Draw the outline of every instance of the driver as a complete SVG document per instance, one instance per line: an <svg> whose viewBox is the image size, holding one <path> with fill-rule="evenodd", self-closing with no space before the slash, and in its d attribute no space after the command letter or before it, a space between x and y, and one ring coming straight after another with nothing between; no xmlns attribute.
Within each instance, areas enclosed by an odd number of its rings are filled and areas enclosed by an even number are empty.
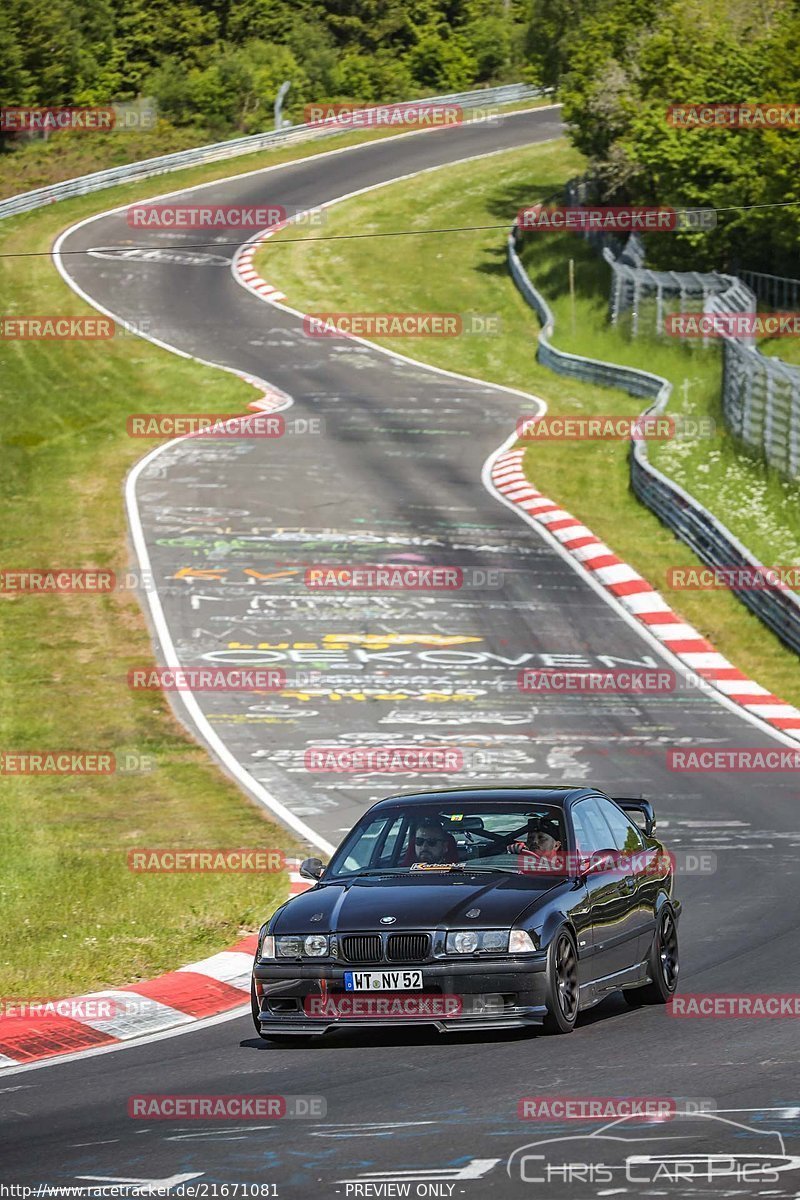
<svg viewBox="0 0 800 1200"><path fill-rule="evenodd" d="M432 864L437 864L452 861L452 857L448 843L448 837L441 822L435 818L424 818L417 828L414 840L414 861Z"/></svg>
<svg viewBox="0 0 800 1200"><path fill-rule="evenodd" d="M528 849L542 855L552 855L561 850L560 829L555 821L540 821L533 827L528 829L526 844Z"/></svg>
<svg viewBox="0 0 800 1200"><path fill-rule="evenodd" d="M527 853L535 855L538 861L556 858L562 850L561 830L559 824L556 820L546 817L534 818L529 821L525 841L513 843L511 849L523 853Z"/></svg>

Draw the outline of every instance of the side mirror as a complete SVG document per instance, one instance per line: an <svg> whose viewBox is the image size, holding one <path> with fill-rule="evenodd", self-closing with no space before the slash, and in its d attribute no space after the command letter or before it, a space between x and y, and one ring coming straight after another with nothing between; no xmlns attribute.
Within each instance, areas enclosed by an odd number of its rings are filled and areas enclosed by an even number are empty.
<svg viewBox="0 0 800 1200"><path fill-rule="evenodd" d="M317 858L308 858L301 863L299 870L301 877L314 881L318 881L324 873L325 868L321 860Z"/></svg>
<svg viewBox="0 0 800 1200"><path fill-rule="evenodd" d="M617 849L606 849L592 852L583 856L580 861L580 875L586 875L600 873L613 869L617 866L618 853Z"/></svg>

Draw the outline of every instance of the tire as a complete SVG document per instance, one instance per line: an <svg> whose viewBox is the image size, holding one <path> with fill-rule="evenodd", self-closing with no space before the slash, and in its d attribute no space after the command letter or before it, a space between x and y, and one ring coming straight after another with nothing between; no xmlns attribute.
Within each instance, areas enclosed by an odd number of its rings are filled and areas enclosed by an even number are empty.
<svg viewBox="0 0 800 1200"><path fill-rule="evenodd" d="M679 970L679 952L676 922L673 911L669 906L665 906L660 913L657 929L648 956L648 972L651 977L651 982L640 987L624 990L623 994L627 1003L633 1008L645 1005L663 1005L669 1002L676 990Z"/></svg>
<svg viewBox="0 0 800 1200"><path fill-rule="evenodd" d="M547 977L547 1013L543 1022L544 1033L550 1035L571 1033L577 1021L579 1002L579 990L577 966L577 953L574 940L566 928L562 928L553 939L548 950Z"/></svg>

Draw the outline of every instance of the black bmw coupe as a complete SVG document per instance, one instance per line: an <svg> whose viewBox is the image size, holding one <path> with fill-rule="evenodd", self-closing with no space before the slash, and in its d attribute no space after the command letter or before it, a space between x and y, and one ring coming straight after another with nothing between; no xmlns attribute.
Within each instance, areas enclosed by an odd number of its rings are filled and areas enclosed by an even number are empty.
<svg viewBox="0 0 800 1200"><path fill-rule="evenodd" d="M646 800L613 799L591 786L565 786L456 789L388 797L371 807L346 836L326 867L317 859L306 859L300 870L315 886L284 904L260 930L250 995L256 1031L264 1038L320 1034L343 1027L428 1023L442 1031L535 1025L550 1033L570 1033L580 1012L620 988L631 1005L668 1003L677 985L679 901L675 898L672 859L654 835L654 810Z"/></svg>

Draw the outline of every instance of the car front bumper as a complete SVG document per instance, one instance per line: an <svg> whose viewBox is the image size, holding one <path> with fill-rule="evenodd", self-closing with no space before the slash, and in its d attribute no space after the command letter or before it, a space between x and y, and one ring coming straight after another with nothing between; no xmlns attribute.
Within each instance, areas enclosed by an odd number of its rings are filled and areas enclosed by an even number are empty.
<svg viewBox="0 0 800 1200"><path fill-rule="evenodd" d="M345 970L386 970L386 966L257 962L253 971L261 1031L266 1036L273 1034L319 1035L338 1029L431 1025L442 1031L510 1028L541 1024L546 1012L546 953L540 953L503 960L458 962L453 960L401 965L405 969L420 969L423 974L423 989L389 994L346 991L344 981ZM416 1015L408 1016L409 1007Z"/></svg>

